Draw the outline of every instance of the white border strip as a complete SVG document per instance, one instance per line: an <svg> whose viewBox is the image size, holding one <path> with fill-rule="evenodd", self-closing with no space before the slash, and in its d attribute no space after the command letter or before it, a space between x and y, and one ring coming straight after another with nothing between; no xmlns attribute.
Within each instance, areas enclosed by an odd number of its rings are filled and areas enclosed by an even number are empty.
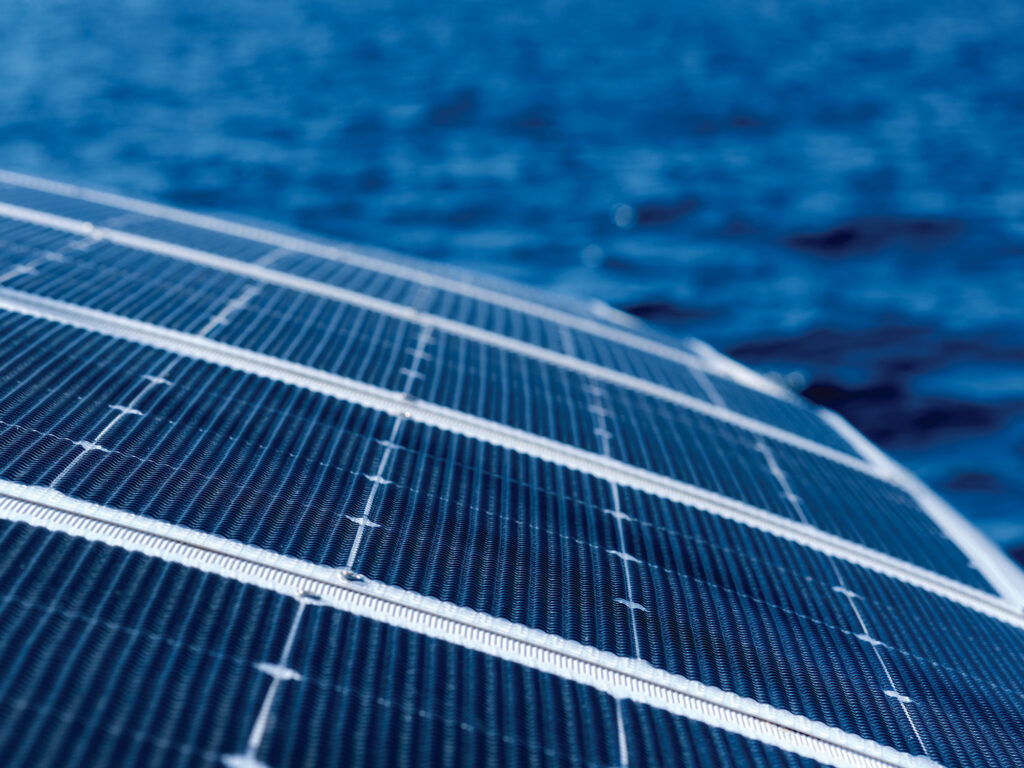
<svg viewBox="0 0 1024 768"><path fill-rule="evenodd" d="M1001 599L929 570L808 525L699 487L604 456L435 404L407 398L399 393L194 335L0 286L0 308L138 343L323 394L526 455L562 467L733 520L918 587L1004 621L1024 623L1024 618L1010 611Z"/></svg>
<svg viewBox="0 0 1024 768"><path fill-rule="evenodd" d="M293 274L219 255L146 237L95 226L90 223L0 202L0 216L22 221L179 260L257 281L364 308L388 316L414 323L431 325L444 332L504 350L670 402L844 465L887 481L886 476L877 474L875 468L852 455L730 410L678 392L668 387L504 335L440 316L420 312L412 308ZM687 364L700 369L713 368L696 356ZM733 361L719 366L742 371L748 370Z"/></svg>
<svg viewBox="0 0 1024 768"><path fill-rule="evenodd" d="M894 483L903 487L900 481L903 473L898 465L880 449L876 446L839 414L820 406L817 410L820 417L827 422L870 464L880 473L888 473Z"/></svg>
<svg viewBox="0 0 1024 768"><path fill-rule="evenodd" d="M378 582L345 580L340 571L185 528L77 500L53 490L0 481L0 517L136 552L290 596L310 592L331 607L457 645L600 690L608 694L686 717L839 768L939 768L933 760L908 754L778 708L665 671L638 659L620 656L483 613Z"/></svg>
<svg viewBox="0 0 1024 768"><path fill-rule="evenodd" d="M823 409L821 415L863 455L895 478L895 482L907 492L936 524L964 553L975 568L986 578L996 591L1020 613L1024 611L1024 572L994 543L911 472L881 451L840 415Z"/></svg>
<svg viewBox="0 0 1024 768"><path fill-rule="evenodd" d="M192 213L168 206L141 201L119 195L97 191L8 171L0 170L0 182L66 197L76 198L253 241L408 280L415 283L454 293L577 329L684 365L702 365L701 361L689 352L631 332L535 302L396 262L361 254L351 249L327 245L298 237L205 215ZM708 362L717 373L732 378L747 386L779 398L792 400L791 393L767 379L741 366L718 367L713 360Z"/></svg>
<svg viewBox="0 0 1024 768"><path fill-rule="evenodd" d="M746 382L752 377L756 377L769 383L778 390L777 398L788 402L806 404L804 400L793 392L782 385L766 377L725 354L701 339L694 337L686 337L685 342L687 347L704 362L720 370L729 372L728 378L741 382Z"/></svg>

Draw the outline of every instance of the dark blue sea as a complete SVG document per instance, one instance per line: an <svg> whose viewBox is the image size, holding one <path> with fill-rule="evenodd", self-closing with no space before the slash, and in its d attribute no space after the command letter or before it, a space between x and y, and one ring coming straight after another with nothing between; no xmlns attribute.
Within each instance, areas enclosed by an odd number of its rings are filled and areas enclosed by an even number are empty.
<svg viewBox="0 0 1024 768"><path fill-rule="evenodd" d="M1024 541L1024 9L1019 0L856 0L718 0L709 4L659 0L535 2L196 2L8 0L0 33L0 166L194 208L229 212L479 269L580 296L595 296L671 331L696 335L842 413L1005 545Z"/></svg>

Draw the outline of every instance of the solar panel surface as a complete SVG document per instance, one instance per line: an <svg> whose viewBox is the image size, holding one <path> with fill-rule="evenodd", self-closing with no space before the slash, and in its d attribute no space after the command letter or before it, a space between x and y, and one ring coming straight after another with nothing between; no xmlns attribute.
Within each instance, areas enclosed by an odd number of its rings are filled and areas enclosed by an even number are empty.
<svg viewBox="0 0 1024 768"><path fill-rule="evenodd" d="M1004 766L1024 765L1024 624L1021 574L954 513L845 425L696 343L674 341L570 302L390 256L228 222L8 173L0 173L0 644L1 751L12 765L221 765L244 768L334 764Z"/></svg>

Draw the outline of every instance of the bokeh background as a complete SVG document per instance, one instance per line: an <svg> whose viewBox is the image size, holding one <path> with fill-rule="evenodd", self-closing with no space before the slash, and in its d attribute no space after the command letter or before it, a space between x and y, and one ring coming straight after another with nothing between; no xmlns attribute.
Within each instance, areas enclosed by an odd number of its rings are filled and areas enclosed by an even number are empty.
<svg viewBox="0 0 1024 768"><path fill-rule="evenodd" d="M610 303L673 332L694 334L845 415L1008 547L1024 541L1024 5L1017 0L718 0L708 3L645 0L328 2L213 0L201 2L8 0L0 33L0 166L189 207L235 213L478 269Z"/></svg>

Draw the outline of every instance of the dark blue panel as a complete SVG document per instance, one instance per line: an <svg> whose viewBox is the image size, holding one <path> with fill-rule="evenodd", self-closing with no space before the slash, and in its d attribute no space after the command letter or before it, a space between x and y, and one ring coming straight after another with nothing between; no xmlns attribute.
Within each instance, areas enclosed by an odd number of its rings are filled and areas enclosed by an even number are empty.
<svg viewBox="0 0 1024 768"><path fill-rule="evenodd" d="M427 309L427 299L434 294L433 290L405 280L396 280L381 273L307 254L289 252L275 259L271 265L275 269L396 303L423 311Z"/></svg>
<svg viewBox="0 0 1024 768"><path fill-rule="evenodd" d="M3 218L0 218L0 258L5 266L23 264L34 257L43 256L48 252L57 251L62 246L76 239L74 235L36 225Z"/></svg>
<svg viewBox="0 0 1024 768"><path fill-rule="evenodd" d="M139 216L133 217L129 214L123 222L114 222L114 228L154 239L218 254L247 261L256 261L276 250L274 246L224 233L207 229L199 228L173 221ZM231 222L222 222L229 226Z"/></svg>
<svg viewBox="0 0 1024 768"><path fill-rule="evenodd" d="M759 768L813 768L820 765L816 761L800 757L724 731L707 727L662 711L629 702L622 702L622 708L627 742L630 746L629 766L646 766L650 768L659 768L663 766L747 766Z"/></svg>
<svg viewBox="0 0 1024 768"><path fill-rule="evenodd" d="M861 639L857 616L846 598L834 591L838 576L828 558L727 521L620 488L618 509L630 519L619 525L604 510L615 508L613 490L602 481L444 432L393 419L307 392L184 359L167 375L174 385L153 387L137 404L145 416L123 419L102 438L109 452L84 452L74 442L93 439L112 420L108 404L141 387L141 371L164 370L173 357L64 328L57 348L75 350L48 366L26 357L12 362L25 378L8 380L0 445L3 477L40 484L51 483L73 495L341 568L354 551L353 567L370 577L517 621L622 655L638 655L661 667L805 715L916 754L922 752L909 723L885 693L888 684L873 647ZM990 695L987 687L1013 688L1006 671L972 663L951 679L922 639L908 632L895 642L907 664L898 681L928 708L955 713L956 730L970 729L970 707L986 696L996 703L1001 720L1017 727L1019 703ZM14 326L26 345L55 330L52 324L23 320ZM365 514L375 525L356 550L357 519ZM874 628L875 609L866 605L863 618ZM391 459L382 470L385 443L391 442ZM936 735L927 748L944 748ZM1001 641L1021 643L1019 632ZM99 361L120 360L117 370ZM389 481L375 489L376 474ZM628 609L627 598L646 610Z"/></svg>
<svg viewBox="0 0 1024 768"><path fill-rule="evenodd" d="M595 383L575 373L433 330L422 360L412 358L421 327L332 301L266 285L223 324L211 327L208 322L254 285L242 278L156 256L101 243L61 263L49 262L10 281L10 286L195 333L388 388L610 456L795 519L803 514L822 529L938 570L985 589L985 582L904 492L828 461L774 443L784 469L796 478L802 509L798 510L784 495L750 433L684 408L619 387ZM597 424L592 408L608 406L609 422ZM609 430L606 443L598 438L598 428ZM739 391L714 382L727 393Z"/></svg>
<svg viewBox="0 0 1024 768"><path fill-rule="evenodd" d="M283 640L290 600L157 561L38 529L0 522L0 617L0 656L6 661L0 675L0 751L7 766L68 766L219 765L221 754L248 730L265 683L251 668L255 662L273 657Z"/></svg>
<svg viewBox="0 0 1024 768"><path fill-rule="evenodd" d="M733 381L708 373L708 380L729 409L836 449L857 456L856 451L806 404L784 400L741 385Z"/></svg>
<svg viewBox="0 0 1024 768"><path fill-rule="evenodd" d="M664 404L659 411L644 410L646 401L631 402L621 394L611 403L628 417L609 421L611 455L818 526L985 588L983 579L902 490L773 441L767 441L800 501L788 499L749 435L712 419ZM531 424L521 410L528 397L487 398L488 389L469 383L460 388L450 387L461 399L447 404L472 410L479 405L481 414L536 428L548 417L553 435L595 451L600 448L586 422L596 423L592 414L580 412L588 397L579 389L581 383L568 376L558 379L538 379L549 386L554 401L545 400L537 392ZM63 380L74 379L80 388L102 369L94 364L120 345L109 341L99 345L92 358L76 347L77 364L90 366L84 377L74 369L75 357L64 357L65 372L49 368L50 360L68 341L64 332L38 330L38 337L19 328L13 319L9 337L27 356L11 359L6 377L32 374L29 386L40 387L47 376L56 378L51 386L60 390ZM122 347L143 356L139 367L130 371L107 370L108 390L86 390L70 410L58 401L33 402L33 412L46 413L54 409L68 419L76 419L84 407L91 409L75 440L91 440L89 419L99 426L115 405L126 406L146 386L141 376L160 372L151 355L129 345ZM402 359L400 349L371 334L379 326L369 325L370 335L341 336L349 369L373 381L397 386ZM206 394L204 403L178 402L178 389L167 402L203 414L220 398L233 397L230 384L220 395ZM120 428L160 429L160 421L125 419ZM499 363L494 368L509 385L530 380L530 371L512 377ZM322 334L297 334L296 344L321 341ZM11 387L8 408L15 408L23 394ZM18 423L23 427L35 428L23 413ZM397 324L388 335L394 338L403 328ZM444 380L442 363L433 381ZM446 358L435 351L433 366ZM405 339L412 342L412 328L405 328ZM437 394L438 385L431 383L431 394Z"/></svg>
<svg viewBox="0 0 1024 768"><path fill-rule="evenodd" d="M20 524L0 521L0 656L10 661L0 673L0 750L8 767L221 765L225 756L246 753L260 709L268 699L270 680L256 665L282 663L302 677L282 682L270 703L266 728L250 754L267 765L488 765L535 766L709 764L751 768L813 768L818 764L707 726L630 702L620 704L627 754L620 753L614 700L594 690L468 650L313 604L301 611L294 600L153 559ZM295 640L287 656L283 652L293 627Z"/></svg>
<svg viewBox="0 0 1024 768"><path fill-rule="evenodd" d="M975 765L990 761L993 765L1024 766L1019 735L1024 732L1024 681L1019 673L1024 666L1024 632L997 620L903 584L841 562L834 563L849 588L861 597L853 599L868 625L868 635L882 644L875 646L878 662L897 683L900 693L908 698L905 705L929 749L929 755L943 765ZM904 710L891 695L888 702L895 717L900 717Z"/></svg>
<svg viewBox="0 0 1024 768"><path fill-rule="evenodd" d="M27 354L11 361L6 377L27 377L23 386L8 386L6 409L22 429L46 430L56 417L72 427L72 436L52 447L58 453L34 454L38 465L54 476L80 451L71 444L93 439L113 413L111 406L127 406L136 396L146 398L136 409L147 410L147 419L123 418L110 435L115 440L127 429L135 441L158 440L143 457L145 472L155 471L156 464L180 465L190 450L189 438L160 432L169 420L183 436L189 423L210 441L216 434L202 420L216 418L222 445L248 446L230 431L252 423L259 413L252 406L273 407L268 425L277 421L276 429L308 417L300 413L284 414L295 403L309 403L321 426L310 426L316 433L343 417L337 414L362 411L305 393L287 394L290 390L232 373L211 378L214 368L182 360L174 378L184 377L180 385L164 390L147 386L143 376L161 372L157 357L130 345L94 339L82 346L74 342L74 357L62 352L58 366L50 358L84 334L59 332L34 322L32 332L12 324L9 337ZM980 576L968 567L966 559L900 491L886 484L834 465L792 466L794 458L809 462L811 457L774 443L772 447L802 502L796 505L786 498L763 457L737 430L693 413L687 428L643 432L632 418L614 428L626 430L624 439L610 444L638 446L624 457L639 464L675 455L687 463L673 467L676 475L695 483L809 522L984 587ZM49 387L68 396L67 386L84 387L105 370L105 390L80 389L72 407L54 398L42 398L25 414L16 409L40 387ZM138 366L118 371L98 364L104 354L131 360L140 355ZM77 462L76 471L85 471L106 455L97 453ZM38 438L21 435L19 451L27 451ZM853 515L850 505L861 497L872 502ZM389 357L355 356L359 361L380 363ZM355 427L347 441L357 445L361 435ZM265 450L266 457L279 456L281 447ZM89 366L84 376L75 369L77 365ZM214 448L209 455L219 456L222 449ZM147 398L158 398L152 409ZM220 473L214 464L206 472ZM253 402L238 401L243 394ZM394 371L394 361L385 367ZM76 481L73 474L64 483Z"/></svg>
<svg viewBox="0 0 1024 768"><path fill-rule="evenodd" d="M667 386L709 402L718 398L708 395L687 366L603 338L600 334L568 329L528 314L373 271L306 254L280 253L273 247L231 235L129 213L105 206L30 190L21 190L0 185L0 198L90 221L177 244L192 247L247 261L267 260L269 266L450 318L563 353ZM714 377L714 386L722 385L720 395L730 408L846 452L854 453L847 443L809 409ZM531 295L530 299L543 304L551 303ZM671 340L656 339L671 347Z"/></svg>
<svg viewBox="0 0 1024 768"><path fill-rule="evenodd" d="M795 494L801 499L800 507L812 525L945 574L981 589L992 591L986 580L967 560L956 544L949 539L906 492L886 482L774 441L766 441L770 447Z"/></svg>
<svg viewBox="0 0 1024 768"><path fill-rule="evenodd" d="M505 450L257 377L26 317L0 312L0 476L327 565L521 623L788 710L948 766L1022 766L1024 632L916 588L727 520ZM256 754L276 768L296 764L622 764L615 713L620 712L631 764L810 765L780 751L436 641L138 556L20 525L0 523L0 753L10 765L220 765L225 755L242 753L270 682L254 665L277 659L293 626L297 642L287 661L303 679L284 682ZM986 590L991 588L906 493L883 481L674 405L480 344L345 305L147 253L0 219L0 283L192 333L354 378L584 448L799 520ZM850 446L810 410L604 338L474 299L361 268L93 203L0 185L5 200L283 270L462 322L649 380L851 453Z"/></svg>

